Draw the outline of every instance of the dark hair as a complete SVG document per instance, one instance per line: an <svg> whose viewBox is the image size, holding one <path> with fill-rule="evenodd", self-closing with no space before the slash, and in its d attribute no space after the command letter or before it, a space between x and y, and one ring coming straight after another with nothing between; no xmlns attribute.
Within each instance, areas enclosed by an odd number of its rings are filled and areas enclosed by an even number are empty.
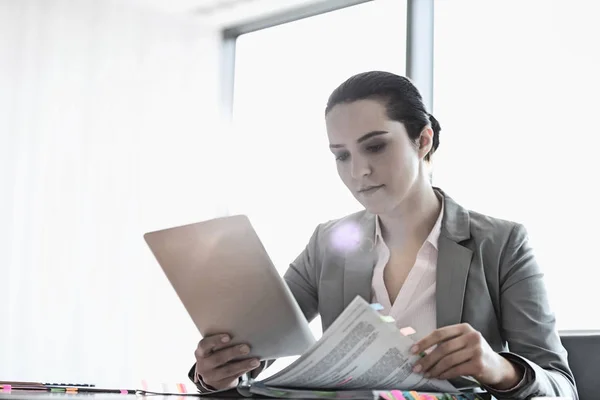
<svg viewBox="0 0 600 400"><path fill-rule="evenodd" d="M419 138L421 132L426 125L430 124L433 131L433 141L432 148L424 159L429 160L431 156L437 149L439 145L439 136L441 129L439 122L430 114L426 110L422 97L418 90L408 78L387 72L379 71L371 71L354 75L344 82L333 91L328 100L325 112L326 116L336 104L349 103L359 100L370 99L383 101L389 119L403 123L411 139L416 142Z"/></svg>

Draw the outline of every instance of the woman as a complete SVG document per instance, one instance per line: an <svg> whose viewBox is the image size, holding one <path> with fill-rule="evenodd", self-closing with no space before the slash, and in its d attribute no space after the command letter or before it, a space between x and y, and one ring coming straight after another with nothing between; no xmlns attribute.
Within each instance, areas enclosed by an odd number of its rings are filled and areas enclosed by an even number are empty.
<svg viewBox="0 0 600 400"><path fill-rule="evenodd" d="M395 318L399 328L411 325L420 335L413 351L429 350L413 369L432 378L451 379L470 375L497 398L524 399L534 396L563 396L577 398L574 380L556 329L554 316L549 306L542 275L528 243L525 229L519 224L489 217L464 209L440 189L432 186L429 177L430 162L439 144L440 125L425 109L419 92L408 79L390 73L375 71L352 76L331 94L325 112L328 138L340 178L366 210L318 226L305 249L286 271L285 280L309 321L320 313L324 331L357 295L383 305L384 311ZM226 334L202 339L196 352L197 365L189 372L202 391L232 387L244 373L261 371L255 359L226 364L232 358L248 352L247 346L228 347Z"/></svg>

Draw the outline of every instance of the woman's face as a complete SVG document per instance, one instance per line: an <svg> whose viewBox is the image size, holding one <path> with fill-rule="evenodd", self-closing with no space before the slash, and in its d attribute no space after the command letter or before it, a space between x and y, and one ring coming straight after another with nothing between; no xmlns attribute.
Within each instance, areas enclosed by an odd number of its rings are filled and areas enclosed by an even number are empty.
<svg viewBox="0 0 600 400"><path fill-rule="evenodd" d="M326 124L330 148L335 157L339 176L357 200L370 212L376 214L384 214L392 212L406 197L422 172L420 166L431 145L430 137L420 141L424 146L420 147L410 139L404 125L387 117L384 105L376 100L359 100L355 102L335 105L326 116Z"/></svg>

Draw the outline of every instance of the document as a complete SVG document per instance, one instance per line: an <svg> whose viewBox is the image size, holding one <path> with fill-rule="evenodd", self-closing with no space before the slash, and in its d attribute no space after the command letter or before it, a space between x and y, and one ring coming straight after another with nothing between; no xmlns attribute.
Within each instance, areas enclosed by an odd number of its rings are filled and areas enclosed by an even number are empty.
<svg viewBox="0 0 600 400"><path fill-rule="evenodd" d="M450 382L433 379L426 379L423 375L412 372L413 365L421 356L411 354L410 349L414 342L410 337L402 335L394 324L383 320L380 315L362 297L356 297L324 334L318 342L293 363L278 373L261 382L266 386L313 389L311 388L340 390L351 389L389 389L443 392L459 392Z"/></svg>
<svg viewBox="0 0 600 400"><path fill-rule="evenodd" d="M402 335L396 326L383 316L361 297L357 296L327 330L319 340L295 361L282 370L263 380L251 380L241 383L235 390L243 396L259 395L282 398L301 398L390 399L401 398L402 393L413 393L428 394L428 398L441 399L451 398L462 399L485 399L483 394L472 392L462 392L447 380L427 379L421 374L412 372L413 364L425 354L415 355L411 354L410 349L415 342L411 337Z"/></svg>

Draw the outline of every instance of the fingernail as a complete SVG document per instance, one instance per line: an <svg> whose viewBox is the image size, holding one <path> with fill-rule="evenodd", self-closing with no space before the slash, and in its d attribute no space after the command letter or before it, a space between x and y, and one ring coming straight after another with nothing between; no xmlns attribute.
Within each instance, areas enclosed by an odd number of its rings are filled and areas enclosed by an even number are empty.
<svg viewBox="0 0 600 400"><path fill-rule="evenodd" d="M239 347L241 354L248 354L250 350L248 346L247 345L243 345Z"/></svg>
<svg viewBox="0 0 600 400"><path fill-rule="evenodd" d="M422 370L422 366L420 365L416 365L415 367L414 365L413 372L418 373Z"/></svg>
<svg viewBox="0 0 600 400"><path fill-rule="evenodd" d="M260 365L260 362L258 360L255 360L251 361L250 365L253 367L256 367Z"/></svg>
<svg viewBox="0 0 600 400"><path fill-rule="evenodd" d="M410 350L413 354L416 354L418 351L418 347L417 345L413 345Z"/></svg>
<svg viewBox="0 0 600 400"><path fill-rule="evenodd" d="M229 336L222 336L221 341L223 343L228 343L230 340Z"/></svg>

